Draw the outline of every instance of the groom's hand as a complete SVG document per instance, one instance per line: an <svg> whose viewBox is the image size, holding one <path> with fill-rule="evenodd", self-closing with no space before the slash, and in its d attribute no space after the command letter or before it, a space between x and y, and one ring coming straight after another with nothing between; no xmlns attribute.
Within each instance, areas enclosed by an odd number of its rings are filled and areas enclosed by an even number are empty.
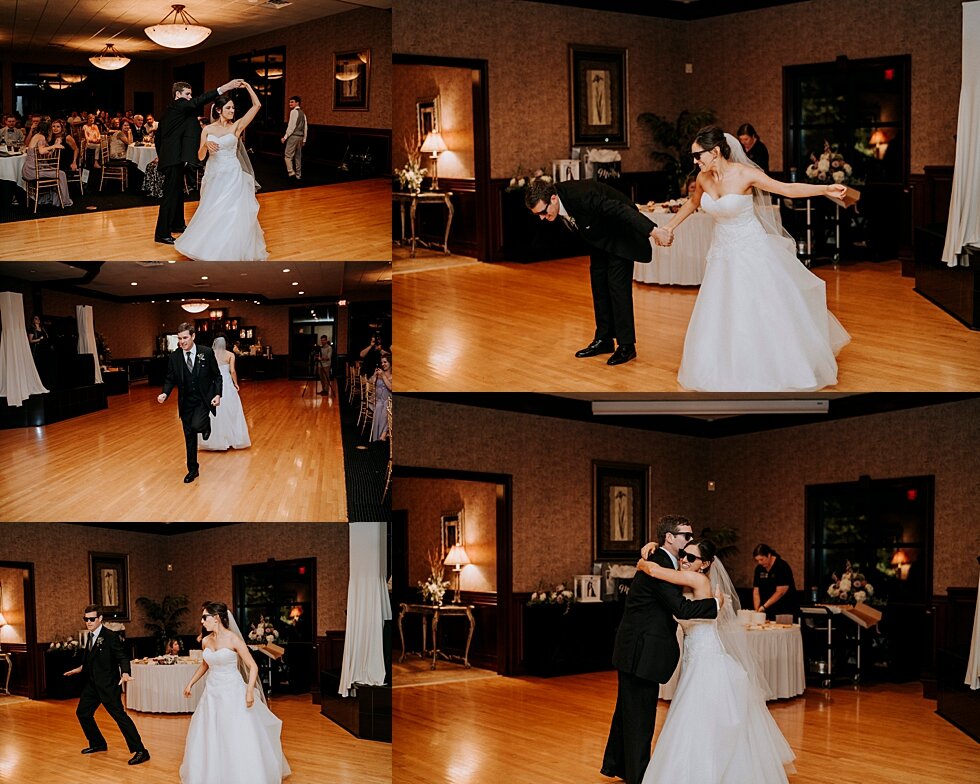
<svg viewBox="0 0 980 784"><path fill-rule="evenodd" d="M68 671L64 673L64 676L68 677L80 674L82 671L82 667L80 666L76 668Z"/></svg>
<svg viewBox="0 0 980 784"><path fill-rule="evenodd" d="M216 395L211 401L211 405L215 407L219 406L220 404L220 395Z"/></svg>
<svg viewBox="0 0 980 784"><path fill-rule="evenodd" d="M157 399L160 404L164 403L167 399L167 395L162 393L158 395Z"/></svg>
<svg viewBox="0 0 980 784"><path fill-rule="evenodd" d="M119 683L120 687L124 683L126 683L132 680L131 675L126 673L122 673Z"/></svg>
<svg viewBox="0 0 980 784"><path fill-rule="evenodd" d="M664 227L656 227L651 233L651 235L657 244L668 248L672 243L673 239L673 232Z"/></svg>

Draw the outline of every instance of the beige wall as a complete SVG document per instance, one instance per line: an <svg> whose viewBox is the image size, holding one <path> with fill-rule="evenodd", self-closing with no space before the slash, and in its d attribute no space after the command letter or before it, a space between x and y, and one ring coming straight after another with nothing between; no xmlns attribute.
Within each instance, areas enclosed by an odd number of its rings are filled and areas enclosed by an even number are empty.
<svg viewBox="0 0 980 784"><path fill-rule="evenodd" d="M26 643L26 624L23 588L23 578L24 570L7 567L0 567L0 584L3 588L0 606L0 612L4 617L7 624L0 628L0 646L4 643Z"/></svg>
<svg viewBox="0 0 980 784"><path fill-rule="evenodd" d="M0 527L5 559L34 562L38 642L44 642L76 635L81 628L80 613L89 602L88 552L128 553L132 621L126 624L129 636L146 635L136 598L145 596L160 600L166 594L186 594L193 610L204 599L230 602L233 595L231 565L263 562L272 556L280 560L315 556L317 560L317 634L346 628L347 585L349 572L347 525L343 524L256 524L232 526L170 536L52 523L3 523ZM196 626L190 620L184 629L189 634ZM167 563L173 563L173 572L167 572Z"/></svg>
<svg viewBox="0 0 980 784"><path fill-rule="evenodd" d="M732 567L737 584L748 585L751 574L751 550L759 541L772 545L788 560L802 584L805 520L804 493L807 484L854 481L863 473L879 478L932 474L936 477L933 590L941 595L950 586L971 586L976 580L975 554L980 551L980 529L975 522L980 496L976 478L980 473L980 399L721 439L699 439L431 402L400 396L397 411L403 435L396 444L396 464L510 474L513 478L514 591L526 591L588 571L592 561L591 460L599 459L652 465L651 521L667 513L686 514L696 527L731 524L740 530L740 556ZM714 493L706 490L709 479L717 483ZM397 479L394 509L401 498Z"/></svg>
<svg viewBox="0 0 980 784"><path fill-rule="evenodd" d="M161 303L118 304L77 294L44 289L42 296L44 315L75 318L77 305L91 305L93 309L94 330L105 336L113 358L139 357L152 356L156 350L156 337L164 329Z"/></svg>
<svg viewBox="0 0 980 784"><path fill-rule="evenodd" d="M463 545L472 564L463 567L460 576L460 590L496 593L496 497L495 486L483 483L446 479L427 479L407 478L398 480L393 501L393 508L408 510L409 550L409 585L413 586L429 577L427 554L432 551L439 556L441 539L441 516L463 510ZM446 567L444 571L445 579L452 580L452 568Z"/></svg>
<svg viewBox="0 0 980 784"><path fill-rule="evenodd" d="M782 66L834 61L839 54L854 59L906 54L912 55L911 171L920 173L925 165L952 164L961 75L961 0L896 0L877 10L862 0L817 0L693 22L683 22L508 0L458 2L454 0L399 0L394 17L395 52L486 59L489 63L492 177L509 177L519 163L532 169L568 154L570 142L568 99L568 43L628 48L630 149L622 151L624 171L650 170L649 141L635 121L641 112L654 112L672 119L683 109L713 107L722 126L734 130L741 122L753 123L770 150L772 168L782 169ZM693 74L684 74L685 63L693 65Z"/></svg>

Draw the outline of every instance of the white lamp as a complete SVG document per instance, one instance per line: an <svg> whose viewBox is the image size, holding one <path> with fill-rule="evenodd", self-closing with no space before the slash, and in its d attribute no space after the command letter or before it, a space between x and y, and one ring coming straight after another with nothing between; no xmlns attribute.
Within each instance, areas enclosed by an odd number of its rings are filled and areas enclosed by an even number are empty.
<svg viewBox="0 0 980 784"><path fill-rule="evenodd" d="M192 302L186 302L181 304L181 308L190 313L198 313L202 312L210 307L208 302L202 301Z"/></svg>
<svg viewBox="0 0 980 784"><path fill-rule="evenodd" d="M459 604L459 587L460 575L462 567L471 563L463 545L459 544L452 546L443 563L448 566L452 566L454 570L454 595L453 604Z"/></svg>
<svg viewBox="0 0 980 784"><path fill-rule="evenodd" d="M448 149L440 133L433 131L428 133L420 149L423 152L431 153L433 174L432 179L431 190L438 190L437 158L439 153L447 151Z"/></svg>
<svg viewBox="0 0 980 784"><path fill-rule="evenodd" d="M103 70L118 70L128 65L131 60L115 50L113 44L107 44L98 55L90 57L89 61L96 67Z"/></svg>
<svg viewBox="0 0 980 784"><path fill-rule="evenodd" d="M191 47L203 42L213 31L209 28L198 24L196 19L184 11L185 5L172 5L172 12L168 14L156 25L145 28L144 33L156 43L164 47L179 49ZM174 18L172 22L166 22L172 13Z"/></svg>

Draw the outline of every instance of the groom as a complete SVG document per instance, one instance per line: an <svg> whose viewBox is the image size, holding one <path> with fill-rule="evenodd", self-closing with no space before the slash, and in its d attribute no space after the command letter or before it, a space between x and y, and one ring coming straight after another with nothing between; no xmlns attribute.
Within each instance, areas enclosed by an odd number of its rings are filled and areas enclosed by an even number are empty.
<svg viewBox="0 0 980 784"><path fill-rule="evenodd" d="M156 398L160 404L164 403L175 386L179 389L178 407L185 437L186 455L188 472L183 481L189 483L199 476L199 465L197 461L197 434L201 433L206 441L210 436L210 414L216 414L222 390L222 378L213 352L210 348L195 346L195 325L185 322L178 327L177 337L179 349L171 353L162 393Z"/></svg>
<svg viewBox="0 0 980 784"><path fill-rule="evenodd" d="M183 232L185 228L184 211L184 166L188 163L197 163L201 129L197 117L199 108L227 91L241 87L242 80L236 79L193 99L192 86L185 82L174 82L172 89L174 100L166 109L154 137L158 156L158 167L164 178L163 194L155 231L155 242L174 245L172 234Z"/></svg>
<svg viewBox="0 0 980 784"><path fill-rule="evenodd" d="M148 761L151 757L143 744L138 731L133 721L124 710L121 699L121 684L132 680L130 673L130 661L117 634L103 626L102 609L97 605L90 605L85 608L83 616L89 635L82 665L65 673L65 676L83 675L83 686L76 713L89 744L81 753L88 754L107 751L107 743L93 718L95 712L101 704L119 727L133 756L127 764L134 765Z"/></svg>
<svg viewBox="0 0 980 784"><path fill-rule="evenodd" d="M629 784L640 784L650 759L651 744L654 732L660 685L671 678L679 659L675 619L716 618L720 606L715 598L690 601L683 598L681 587L655 579L638 570L629 591L623 617L616 636L612 662L618 671L618 689L617 700L601 768L602 775L623 778ZM658 547L649 558L659 565L673 570L678 568L678 552L693 539L691 522L683 516L667 515L659 520L657 534Z"/></svg>
<svg viewBox="0 0 980 784"><path fill-rule="evenodd" d="M653 255L649 240L652 236L658 245L671 245L673 235L642 215L632 201L614 188L594 180L573 180L557 183L538 179L532 181L525 196L525 205L540 219L552 222L560 218L568 229L579 234L591 247L590 260L590 275L596 327L593 341L574 355L580 358L612 353L607 365L619 365L636 358L632 293L633 261L650 262ZM613 338L619 344L613 352Z"/></svg>

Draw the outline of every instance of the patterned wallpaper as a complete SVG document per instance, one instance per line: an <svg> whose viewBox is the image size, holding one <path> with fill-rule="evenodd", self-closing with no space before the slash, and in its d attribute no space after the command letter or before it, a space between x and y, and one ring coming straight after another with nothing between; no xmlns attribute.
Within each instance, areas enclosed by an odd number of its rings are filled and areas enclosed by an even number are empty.
<svg viewBox="0 0 980 784"><path fill-rule="evenodd" d="M855 480L863 473L879 478L932 474L936 475L934 592L945 593L948 586L972 585L976 579L975 557L980 551L980 530L978 526L980 457L974 446L980 441L980 401L967 401L715 440L643 432L401 397L397 403L403 436L396 445L396 464L511 474L513 478L514 591L533 591L541 580L548 584L588 570L592 563L591 462L594 458L652 465L651 521L666 513L682 513L694 519L696 530L706 525L731 524L741 531L741 554L730 567L737 584L749 585L752 567L751 548L760 541L774 546L786 559L802 583L805 485ZM707 491L708 480L716 482L716 491Z"/></svg>
<svg viewBox="0 0 980 784"><path fill-rule="evenodd" d="M81 627L80 614L89 601L88 552L128 553L132 621L126 624L131 637L144 635L142 614L134 601L141 595L159 599L166 594L185 593L193 606L205 599L232 601L231 565L263 562L272 557L282 559L316 556L317 560L317 634L346 627L347 585L349 573L347 525L338 523L288 524L263 523L234 526L169 536L51 523L4 523L0 528L4 559L35 563L35 588L39 642L48 642L54 637L75 636ZM188 624L185 631L190 634L195 624ZM173 572L167 572L167 563L173 564Z"/></svg>
<svg viewBox="0 0 980 784"><path fill-rule="evenodd" d="M430 575L426 554L430 551L440 552L441 516L449 512L463 511L463 544L472 563L462 569L460 576L460 590L488 592L496 592L496 498L495 487L489 484L451 479L431 479L406 478L397 480L391 508L408 510L409 548L409 585L413 586ZM452 582L452 568L447 567L443 575Z"/></svg>
<svg viewBox="0 0 980 784"><path fill-rule="evenodd" d="M683 22L508 0L400 0L394 14L394 48L396 52L486 59L489 63L492 177L509 177L519 163L530 169L567 155L570 143L568 97L568 43L628 48L630 83L629 108L631 148L623 151L623 170L640 171L652 168L646 150L649 141L636 123L637 115L648 110L673 119L684 108L713 107L721 124L734 130L741 122L752 122L770 150L772 168L782 169L782 66L834 61L840 54L852 59L912 54L911 171L920 173L925 165L951 165L961 79L961 0L933 0L926 11L922 0L894 0L877 9L862 0L815 0L695 22ZM685 74L685 63L693 65L693 73Z"/></svg>

